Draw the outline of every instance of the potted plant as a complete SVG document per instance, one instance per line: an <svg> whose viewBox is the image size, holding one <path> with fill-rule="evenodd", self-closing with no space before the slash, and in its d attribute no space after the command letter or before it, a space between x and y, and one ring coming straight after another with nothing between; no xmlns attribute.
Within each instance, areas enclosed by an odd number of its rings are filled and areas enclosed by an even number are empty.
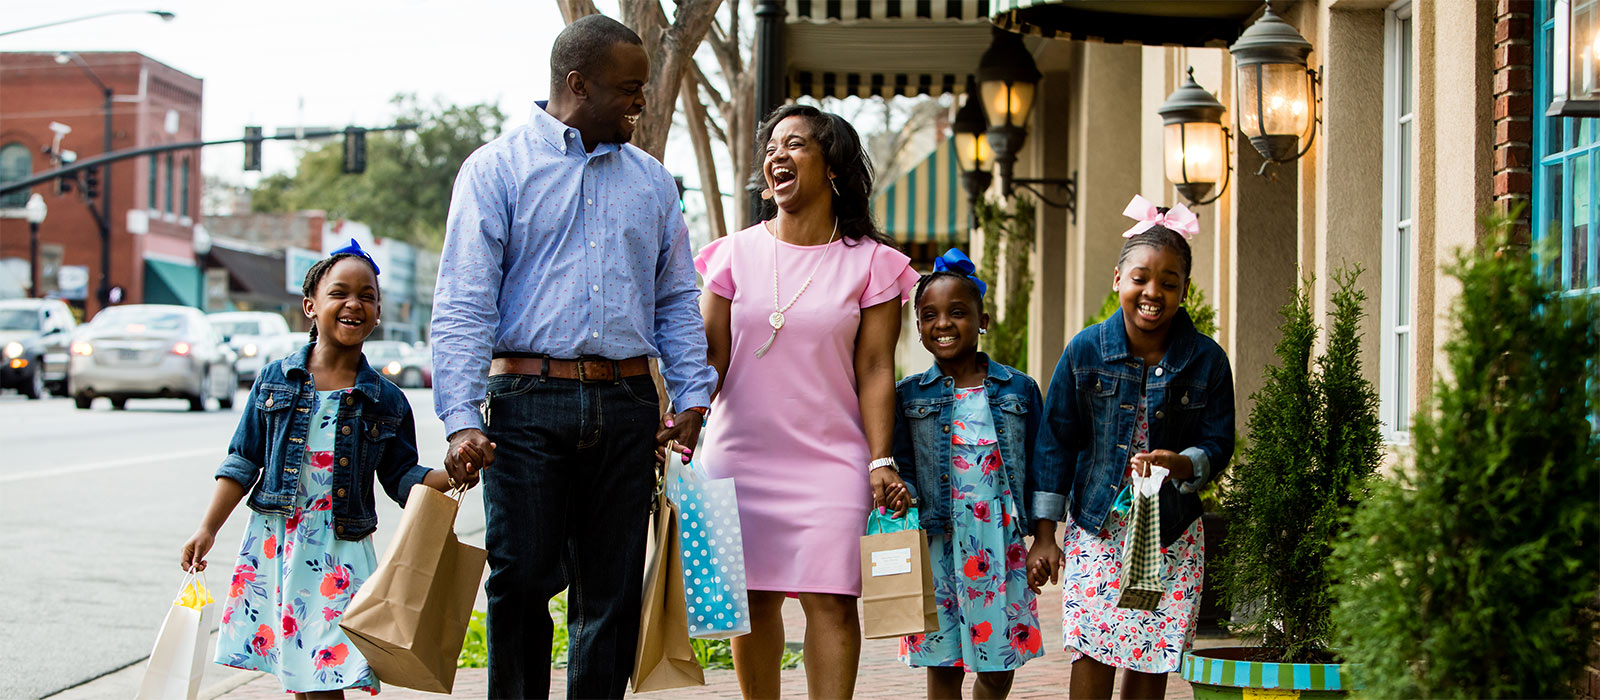
<svg viewBox="0 0 1600 700"><path fill-rule="evenodd" d="M1300 697L1339 696L1350 688L1349 676L1329 649L1332 572L1329 564L1333 546L1347 516L1381 462L1376 390L1362 375L1359 332L1366 295L1354 286L1361 272L1359 267L1336 272L1329 332L1324 353L1312 361L1312 349L1319 331L1312 318L1308 281L1283 310L1282 336L1276 348L1278 365L1267 368L1267 383L1255 394L1244 458L1231 468L1227 499L1222 505L1229 519L1228 556L1216 563L1217 587L1235 612L1235 633L1261 641L1259 646L1195 650L1185 657L1180 673L1193 686L1196 698L1239 697L1243 689L1298 691Z"/></svg>
<svg viewBox="0 0 1600 700"><path fill-rule="evenodd" d="M1447 349L1448 369L1433 393L1433 411L1421 411L1412 431L1413 462L1357 509L1348 536L1339 543L1337 562L1341 573L1334 615L1343 656L1359 665L1365 695L1375 697L1570 697L1586 695L1578 685L1595 635L1591 606L1600 587L1600 454L1596 442L1600 314L1593 297L1564 295L1542 278L1528 250L1505 246L1504 218L1488 223L1494 233L1450 270L1462 283Z"/></svg>

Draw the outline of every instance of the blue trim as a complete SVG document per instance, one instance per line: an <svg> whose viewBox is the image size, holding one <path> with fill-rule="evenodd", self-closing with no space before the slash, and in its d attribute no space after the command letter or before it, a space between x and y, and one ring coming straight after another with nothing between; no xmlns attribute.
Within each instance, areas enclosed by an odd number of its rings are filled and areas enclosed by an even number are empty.
<svg viewBox="0 0 1600 700"><path fill-rule="evenodd" d="M1267 663L1269 664L1262 664L1262 687L1268 689L1275 689L1280 687L1279 682L1279 664Z"/></svg>
<svg viewBox="0 0 1600 700"><path fill-rule="evenodd" d="M1331 691L1342 690L1342 681L1340 671L1340 666L1336 664L1324 664L1324 689Z"/></svg>
<svg viewBox="0 0 1600 700"><path fill-rule="evenodd" d="M1307 690L1311 688L1310 675L1310 664L1292 664L1293 672L1293 684L1292 688L1298 690Z"/></svg>

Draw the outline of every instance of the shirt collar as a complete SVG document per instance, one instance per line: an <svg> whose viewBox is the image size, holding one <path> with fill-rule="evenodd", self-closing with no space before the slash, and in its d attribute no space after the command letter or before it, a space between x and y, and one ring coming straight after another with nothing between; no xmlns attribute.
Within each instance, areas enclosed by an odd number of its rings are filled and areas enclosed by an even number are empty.
<svg viewBox="0 0 1600 700"><path fill-rule="evenodd" d="M579 153L589 158L598 157L617 150L617 144L603 143L596 146L593 152L585 153L582 135L578 130L555 118L547 112L548 100L536 101L529 120L529 126L541 136L544 141L563 154Z"/></svg>
<svg viewBox="0 0 1600 700"><path fill-rule="evenodd" d="M381 378L362 355L356 378L355 390L361 393L369 400L376 402L381 398L380 382ZM283 370L286 377L296 381L310 379L311 375L307 367L310 353L315 346L315 342L305 344L298 352L283 357Z"/></svg>
<svg viewBox="0 0 1600 700"><path fill-rule="evenodd" d="M1002 383L1009 381L1012 373L1006 366L995 361L984 352L977 353L979 361L987 363L989 378ZM942 371L936 362L919 377L919 385L925 387L935 383L944 376Z"/></svg>

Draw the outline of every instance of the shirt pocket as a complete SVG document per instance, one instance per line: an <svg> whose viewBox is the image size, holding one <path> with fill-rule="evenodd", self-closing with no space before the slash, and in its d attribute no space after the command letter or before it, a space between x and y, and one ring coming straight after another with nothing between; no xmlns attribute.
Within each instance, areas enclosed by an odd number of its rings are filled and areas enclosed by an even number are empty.
<svg viewBox="0 0 1600 700"><path fill-rule="evenodd" d="M360 421L361 433L360 443L362 464L369 470L376 470L380 463L388 446L398 431L398 419L386 416L363 416Z"/></svg>
<svg viewBox="0 0 1600 700"><path fill-rule="evenodd" d="M1091 372L1077 378L1077 391L1079 398L1079 405L1086 414L1083 418L1100 426L1110 425L1115 419L1119 406L1119 377L1099 373Z"/></svg>
<svg viewBox="0 0 1600 700"><path fill-rule="evenodd" d="M1205 387L1199 385L1177 384L1168 389L1168 412L1176 416L1177 438L1183 442L1183 447L1191 446L1204 426L1203 422L1206 414L1207 394Z"/></svg>

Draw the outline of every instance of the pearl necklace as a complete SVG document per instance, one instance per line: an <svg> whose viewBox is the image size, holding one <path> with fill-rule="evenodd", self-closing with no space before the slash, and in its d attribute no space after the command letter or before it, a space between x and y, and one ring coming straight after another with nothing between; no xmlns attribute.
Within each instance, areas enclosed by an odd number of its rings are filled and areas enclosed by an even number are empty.
<svg viewBox="0 0 1600 700"><path fill-rule="evenodd" d="M758 358L763 357L775 341L779 330L785 325L785 314L809 287L821 265L832 252L832 244L838 235L838 221L836 217L834 224L833 231L823 254L818 260L800 288L791 298L787 304L780 305L781 299L779 289L779 271L777 255L778 243L776 232L772 233L774 298L774 311L768 318L772 331L767 341L753 353Z"/></svg>

